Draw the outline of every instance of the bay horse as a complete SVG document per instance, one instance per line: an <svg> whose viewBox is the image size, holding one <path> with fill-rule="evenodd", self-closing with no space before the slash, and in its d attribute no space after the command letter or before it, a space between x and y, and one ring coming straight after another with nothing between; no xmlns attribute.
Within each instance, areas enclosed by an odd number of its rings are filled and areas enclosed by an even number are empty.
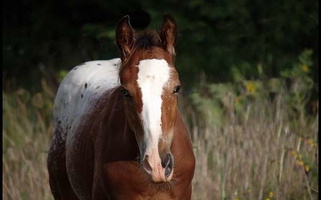
<svg viewBox="0 0 321 200"><path fill-rule="evenodd" d="M50 187L55 200L122 200L169 199L187 200L191 198L191 183L194 175L195 159L189 134L178 109L177 100L180 87L179 75L174 65L175 50L174 46L176 42L177 28L175 20L170 15L165 15L159 35L156 31L148 30L136 35L131 27L128 16L123 17L116 26L116 40L120 53L120 58L103 61L91 61L75 67L64 78L58 89L54 104L54 125L52 142L49 150L47 163Z"/></svg>

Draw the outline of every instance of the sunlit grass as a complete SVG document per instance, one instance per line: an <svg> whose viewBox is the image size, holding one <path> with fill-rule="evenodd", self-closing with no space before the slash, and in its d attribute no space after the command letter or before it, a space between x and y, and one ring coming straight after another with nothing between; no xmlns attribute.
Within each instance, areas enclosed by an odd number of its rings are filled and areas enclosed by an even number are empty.
<svg viewBox="0 0 321 200"><path fill-rule="evenodd" d="M50 121L51 119L52 95L45 92L32 95L26 90L21 89L11 93L3 93L3 199L10 200L17 200L21 199L25 200L38 199L53 199L49 189L47 168L46 167L47 152L52 126Z"/></svg>
<svg viewBox="0 0 321 200"><path fill-rule="evenodd" d="M245 83L244 90L240 89L237 93L234 86L227 87L217 84L213 86L205 84L188 97L181 99L181 109L190 128L197 160L197 165L193 185L193 200L208 199L317 199L318 193L318 145L317 141L318 127L318 114L309 114L303 109L294 109L298 107L304 107L308 105L302 105L305 101L295 101L290 89L280 86L279 92L271 96L266 92L255 94ZM243 99L240 106L238 99ZM214 89L211 94L210 88ZM218 115L214 112L221 113Z"/></svg>

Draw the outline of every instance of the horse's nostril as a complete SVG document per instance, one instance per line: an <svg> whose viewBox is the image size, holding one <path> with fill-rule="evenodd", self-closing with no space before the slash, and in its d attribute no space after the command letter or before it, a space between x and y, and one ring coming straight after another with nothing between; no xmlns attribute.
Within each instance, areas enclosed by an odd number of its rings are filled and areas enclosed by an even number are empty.
<svg viewBox="0 0 321 200"><path fill-rule="evenodd" d="M152 168L149 163L148 160L149 156L148 158L148 155L146 155L143 161L143 166L146 171L146 172L150 174L152 172Z"/></svg>
<svg viewBox="0 0 321 200"><path fill-rule="evenodd" d="M165 175L166 179L169 177L173 169L174 164L174 160L172 154L168 153L170 154L167 154L165 161L166 162L162 162L164 163L163 166L165 169Z"/></svg>

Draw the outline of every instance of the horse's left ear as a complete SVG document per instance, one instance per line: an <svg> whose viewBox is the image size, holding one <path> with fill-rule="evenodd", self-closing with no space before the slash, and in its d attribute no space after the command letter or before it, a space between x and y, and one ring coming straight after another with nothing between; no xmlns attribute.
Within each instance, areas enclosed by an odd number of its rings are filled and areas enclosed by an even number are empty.
<svg viewBox="0 0 321 200"><path fill-rule="evenodd" d="M164 49L173 56L175 55L175 50L174 46L176 42L177 34L177 27L176 22L173 17L167 14L165 14L163 18L164 19L161 30L160 35L160 36L162 43Z"/></svg>
<svg viewBox="0 0 321 200"><path fill-rule="evenodd" d="M132 28L130 24L130 19L128 15L126 16L124 16L118 23L116 27L116 41L119 49L121 53L121 59L124 60L130 55L131 49L134 42L133 32Z"/></svg>

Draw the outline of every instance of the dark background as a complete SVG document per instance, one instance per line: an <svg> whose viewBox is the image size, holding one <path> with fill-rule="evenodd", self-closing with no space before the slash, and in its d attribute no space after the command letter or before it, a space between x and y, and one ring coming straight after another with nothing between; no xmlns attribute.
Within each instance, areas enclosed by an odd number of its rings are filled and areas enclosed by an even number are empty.
<svg viewBox="0 0 321 200"><path fill-rule="evenodd" d="M266 77L279 77L282 70L293 67L302 51L307 48L312 50L312 63L309 76L318 83L318 0L282 0L274 1L252 0L167 0L163 1L133 0L120 1L100 0L25 0L3 1L3 89L6 91L22 87L35 92L40 89L40 81L43 77L53 87L57 87L61 74L82 62L99 59L110 59L118 56L118 51L116 46L114 29L117 22L122 16L129 14L131 18L131 24L135 29L154 28L159 30L162 22L162 15L166 13L171 14L176 20L178 24L177 60L176 65L179 71L183 83L188 87L198 83L200 77L206 77L207 81L214 82L222 82L233 81L233 71L237 70L247 79L258 79L257 65L261 65Z"/></svg>

